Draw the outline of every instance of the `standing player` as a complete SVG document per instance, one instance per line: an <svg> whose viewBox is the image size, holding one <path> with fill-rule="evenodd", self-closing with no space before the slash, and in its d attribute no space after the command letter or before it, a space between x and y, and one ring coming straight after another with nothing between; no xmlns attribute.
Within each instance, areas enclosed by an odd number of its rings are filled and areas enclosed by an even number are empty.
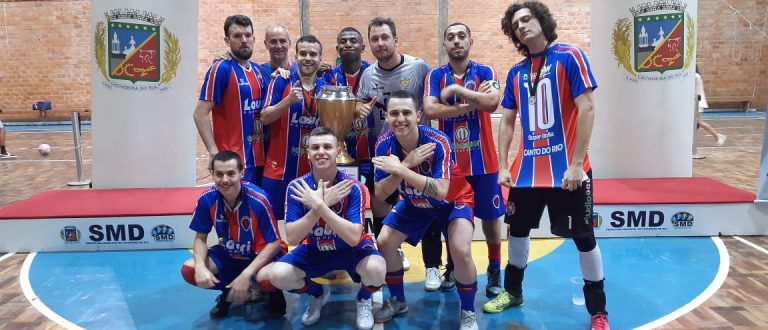
<svg viewBox="0 0 768 330"><path fill-rule="evenodd" d="M386 116L385 105L391 93L404 89L416 96L416 109L421 111L424 89L424 79L431 68L424 60L405 54L401 54L398 49L398 41L395 23L389 18L376 17L369 23L368 30L369 44L377 62L366 70L360 79L359 101L357 105L358 115L362 118L373 117L373 125L369 126L378 137L389 130L386 124ZM440 288L440 277L438 268L441 264L442 245L439 228L435 226L423 236L422 253L426 271L425 290L434 291ZM375 193L371 203L373 216L374 233L378 237L384 219L398 200L397 194L377 197ZM407 271L409 265L407 259L403 256L401 261ZM429 120L424 116L420 124L429 125Z"/></svg>
<svg viewBox="0 0 768 330"><path fill-rule="evenodd" d="M270 263L287 251L287 246L281 241L276 220L271 211L271 207L264 193L259 187L241 180L244 174L242 161L236 153L224 149L213 157L210 168L215 185L204 192L199 199L189 227L196 232L193 245L193 256L184 263L181 269L181 274L188 283L203 288L223 291L210 313L211 318L219 318L228 315L230 304L242 304L247 297L249 288L252 282L264 283L268 278L266 269ZM282 291L278 291L262 286L262 291L269 292L268 309L272 314L284 315L286 306ZM206 243L208 235L214 227L220 244L208 248Z"/></svg>
<svg viewBox="0 0 768 330"><path fill-rule="evenodd" d="M405 241L415 246L433 223L437 223L446 237L448 246L456 266L455 277L461 304L460 329L477 329L474 301L477 288L476 271L471 252L471 242L473 233L472 192L463 177L452 175L451 171L455 164L451 156L450 142L442 132L428 126L418 125L422 113L417 107L416 96L402 89L391 94L388 101L386 122L391 130L379 137L376 146L376 156L372 161L375 167L375 190L384 197L397 191L402 198L384 221L384 226L377 241L379 247L386 260L387 270L386 282L390 293L390 299L375 315L376 322L385 322L398 315L408 311L404 293L403 271L397 249Z"/></svg>
<svg viewBox="0 0 768 330"><path fill-rule="evenodd" d="M245 162L245 171L244 180L260 185L264 165L265 151L263 127L260 117L260 112L263 106L263 94L265 90L265 81L258 68L256 63L249 61L253 51L254 38L252 21L247 16L235 15L227 18L224 25L225 41L229 44L232 56L230 59L217 61L211 66L206 74L194 115L194 120L198 131L211 159L220 150L230 150L236 152ZM212 125L209 115L212 111Z"/></svg>
<svg viewBox="0 0 768 330"><path fill-rule="evenodd" d="M509 5L502 20L502 29L526 58L511 68L508 75L502 105L505 109L499 128L499 158L500 162L499 183L511 188L508 201L506 221L509 225L509 260L505 272L504 286L506 291L484 305L484 311L494 313L523 304L522 283L530 247L530 229L538 227L545 205L548 209L552 234L572 238L579 252L580 265L585 284L583 288L587 309L591 316L592 329L609 329L607 317L601 252L596 242L592 225L593 206L591 172L587 151L594 120L592 92L597 86L587 58L581 49L565 44L553 43L557 38L556 24L547 7L539 2L528 1ZM515 119L519 110L521 120L522 134L520 149L510 169L507 165L507 156L514 131Z"/></svg>
<svg viewBox="0 0 768 330"><path fill-rule="evenodd" d="M267 93L266 106L262 112L261 117L265 125L270 125L269 134L270 145L267 154L262 186L267 193L277 219L283 219L286 187L290 181L310 171L310 165L306 155L306 144L310 132L317 127L319 121L316 98L319 94L322 86L327 84L324 80L315 76L322 57L322 45L314 35L306 35L298 39L296 46L297 65L291 71L290 78L275 77L270 84Z"/></svg>
<svg viewBox="0 0 768 330"><path fill-rule="evenodd" d="M501 191L498 181L498 161L492 135L490 113L497 109L499 101L498 76L491 67L469 60L469 53L473 42L469 27L462 23L454 23L445 28L443 45L449 57L449 64L433 69L427 77L425 85L424 111L430 119L439 119L440 130L446 133L450 141L454 159L458 165L456 175L465 176L474 191L475 205L474 214L482 220L482 227L487 243L489 264L487 272L486 296L493 298L502 291L500 284L500 268L501 250L500 225L504 209L501 200ZM449 257L447 271L451 273L452 263Z"/></svg>
<svg viewBox="0 0 768 330"><path fill-rule="evenodd" d="M319 127L311 132L308 142L308 155L313 168L311 172L291 182L286 198L286 232L288 243L299 245L274 265L270 272L270 280L276 287L293 292L310 294L308 307L302 318L302 323L307 326L314 324L320 319L322 306L328 299L331 292L310 279L338 269L345 270L355 282L362 283L357 298L357 329L370 329L374 326L371 293L378 291L384 283L386 268L384 259L376 249L372 240L364 231L363 221L365 201L368 197L367 190L360 182L338 170L335 161L339 148L335 137L331 131L324 127Z"/></svg>

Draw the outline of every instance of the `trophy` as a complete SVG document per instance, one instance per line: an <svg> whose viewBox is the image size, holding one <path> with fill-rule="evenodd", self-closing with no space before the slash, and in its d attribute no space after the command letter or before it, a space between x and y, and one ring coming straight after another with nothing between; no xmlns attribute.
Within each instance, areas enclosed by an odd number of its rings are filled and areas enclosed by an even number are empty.
<svg viewBox="0 0 768 330"><path fill-rule="evenodd" d="M326 127L331 130L337 139L341 151L335 160L338 165L351 165L356 162L348 153L345 143L345 139L355 117L356 98L353 93L351 87L347 86L334 86L328 85L321 88L320 94L317 99L317 106L320 125Z"/></svg>

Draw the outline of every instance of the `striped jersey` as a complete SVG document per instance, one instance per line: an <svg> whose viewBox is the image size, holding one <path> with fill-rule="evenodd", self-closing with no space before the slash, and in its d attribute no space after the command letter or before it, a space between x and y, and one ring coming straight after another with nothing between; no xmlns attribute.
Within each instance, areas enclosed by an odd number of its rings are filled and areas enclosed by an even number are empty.
<svg viewBox="0 0 768 330"><path fill-rule="evenodd" d="M532 55L510 68L501 105L508 110L519 109L522 139L519 150L510 170L515 187L560 187L574 150L576 135L578 110L574 99L589 89L596 89L597 85L587 58L582 49L566 44L554 44L542 53ZM530 71L537 71L543 60L541 75L535 91L535 97L531 96L529 88ZM585 156L583 167L586 172L590 170L589 157Z"/></svg>
<svg viewBox="0 0 768 330"><path fill-rule="evenodd" d="M439 119L439 129L446 134L451 142L453 156L459 169L454 174L465 176L482 175L498 172L498 159L493 139L491 121L489 112L474 110L456 117ZM462 74L454 73L448 64L441 66L430 71L425 81L425 97L431 96L440 99L441 92L444 88L453 84L459 84L472 91L477 91L481 83L488 81L497 81L498 77L496 72L489 66L470 61L466 71ZM448 100L448 105L452 105L466 103L454 96Z"/></svg>
<svg viewBox="0 0 768 330"><path fill-rule="evenodd" d="M218 150L228 150L238 153L243 160L246 168L264 166L265 156L264 130L260 117L260 113L263 107L268 78L265 79L256 63L249 61L250 69L244 69L235 59L216 61L206 73L200 95L199 100L213 102L212 118L214 139Z"/></svg>
<svg viewBox="0 0 768 330"><path fill-rule="evenodd" d="M219 240L219 244L225 248L232 258L252 260L264 249L266 245L280 239L276 218L273 215L271 206L263 190L254 184L242 181L240 194L238 203L234 208L230 208L226 203L222 194L214 187L209 188L201 194L195 208L189 228L196 232L208 234L214 227Z"/></svg>
<svg viewBox="0 0 768 330"><path fill-rule="evenodd" d="M445 134L431 127L420 125L418 126L419 138L418 146L430 143L435 143L436 147L432 156L414 168L411 169L418 174L437 179L451 179L451 174L452 166L455 166L451 158L451 149L449 140ZM400 195L407 205L420 208L439 208L448 205L448 201L435 199L426 195L416 187L402 180L398 190ZM379 137L376 144L376 156L382 156L395 155L401 160L405 159L406 154L397 140L393 132L389 131ZM374 172L374 180L377 182L387 178L390 174L376 168Z"/></svg>
<svg viewBox="0 0 768 330"><path fill-rule="evenodd" d="M374 152L374 146L376 138L373 128L375 125L374 116L369 116L366 118L355 118L348 134L345 140L347 152L354 158L359 161L369 161ZM339 86L350 86L357 97L360 86L360 79L363 73L370 65L367 61L362 61L361 67L357 73L353 75L345 74L341 65L336 66L330 73L325 76L326 80L332 85Z"/></svg>
<svg viewBox="0 0 768 330"><path fill-rule="evenodd" d="M304 90L303 100L293 104L275 121L269 125L269 146L266 157L266 162L263 175L268 178L287 182L309 172L311 168L306 152L306 142L311 131L319 125L319 119L317 107L317 97L320 93L322 86L327 85L326 81L320 78L315 78L315 87L311 90ZM294 65L291 71L290 79L287 80L279 76L274 78L268 87L266 102L267 106L275 105L288 96L293 86L300 82L298 71L298 66Z"/></svg>
<svg viewBox="0 0 768 330"><path fill-rule="evenodd" d="M363 224L366 201L369 195L365 186L358 181L338 170L332 186L344 180L352 180L354 183L349 194L336 204L329 208L339 216L355 224ZM351 248L343 239L337 235L329 225L321 217L313 226L302 243L319 251L330 251L345 250ZM310 211L304 204L299 201L294 200L291 196L291 189L286 189L286 223L290 223L298 220L305 216ZM312 172L308 173L292 181L288 186L297 185L299 181L303 181L313 190L317 189L316 179ZM361 233L361 239L372 240L363 230Z"/></svg>
<svg viewBox="0 0 768 330"><path fill-rule="evenodd" d="M390 70L382 69L377 62L364 71L360 83L360 89L357 96L364 101L371 101L373 97L377 97L377 101L370 115L374 121L374 130L373 134L380 136L384 133L389 130L385 120L385 111L384 107L390 94L399 90L407 90L415 96L418 102L416 106L418 110L422 109L422 99L424 91L424 80L431 67L422 59L404 54L401 57L401 63ZM420 124L429 125L429 120L423 115Z"/></svg>

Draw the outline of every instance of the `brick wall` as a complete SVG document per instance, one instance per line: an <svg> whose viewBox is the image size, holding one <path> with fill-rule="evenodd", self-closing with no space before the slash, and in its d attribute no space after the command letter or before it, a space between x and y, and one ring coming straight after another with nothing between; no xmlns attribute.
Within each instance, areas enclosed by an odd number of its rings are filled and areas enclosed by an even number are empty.
<svg viewBox="0 0 768 330"><path fill-rule="evenodd" d="M4 110L0 118L7 120L34 119L37 115L29 109L33 102L45 99L53 101L55 113L67 118L69 111L89 109L90 90L91 32L89 28L89 1L10 1L0 3L0 109ZM698 61L708 97L716 103L746 100L762 110L768 103L768 64L762 53L768 0L728 0L743 16L735 15L733 10L720 0L699 0ZM324 60L332 64L335 58L334 44L337 31L346 26L357 27L365 36L368 22L373 16L391 17L396 21L401 52L425 58L432 65L439 65L441 33L439 29L437 1L311 0L309 4L309 28L324 44ZM300 30L300 10L298 1L281 2L250 0L200 0L198 80L201 79L215 54L227 49L223 39L223 20L231 14L240 13L253 17L257 39L254 60L265 62L268 56L262 45L264 28L278 22L286 26L294 41L298 38ZM500 20L509 1L468 2L459 0L444 0L448 5L447 23L461 21L471 26L475 42L471 53L474 59L494 66L503 80L510 65L521 59L500 29ZM547 2L558 22L559 40L579 46L590 54L590 0L553 0ZM370 51L366 51L363 58L374 61Z"/></svg>

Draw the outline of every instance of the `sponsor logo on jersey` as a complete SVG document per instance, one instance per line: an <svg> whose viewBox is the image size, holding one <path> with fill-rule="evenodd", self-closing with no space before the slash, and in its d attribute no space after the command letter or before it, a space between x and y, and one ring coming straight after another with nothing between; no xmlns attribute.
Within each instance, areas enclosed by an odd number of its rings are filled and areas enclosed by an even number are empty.
<svg viewBox="0 0 768 330"><path fill-rule="evenodd" d="M161 27L165 19L154 13L143 10L127 8L110 9L104 13L106 20L97 22L94 34L94 57L105 86L141 92L161 92L168 89L167 85L174 79L181 59L181 50L178 37L167 28Z"/></svg>
<svg viewBox="0 0 768 330"><path fill-rule="evenodd" d="M612 37L612 50L614 58L627 74L626 78L632 82L680 79L685 78L692 62L695 44L695 22L687 12L687 4L681 1L671 0L657 0L652 3L646 2L628 8L631 17L620 18L614 23Z"/></svg>
<svg viewBox="0 0 768 330"><path fill-rule="evenodd" d="M330 239L331 240L317 240L317 247L319 251L330 251L337 250L336 245L334 240Z"/></svg>

